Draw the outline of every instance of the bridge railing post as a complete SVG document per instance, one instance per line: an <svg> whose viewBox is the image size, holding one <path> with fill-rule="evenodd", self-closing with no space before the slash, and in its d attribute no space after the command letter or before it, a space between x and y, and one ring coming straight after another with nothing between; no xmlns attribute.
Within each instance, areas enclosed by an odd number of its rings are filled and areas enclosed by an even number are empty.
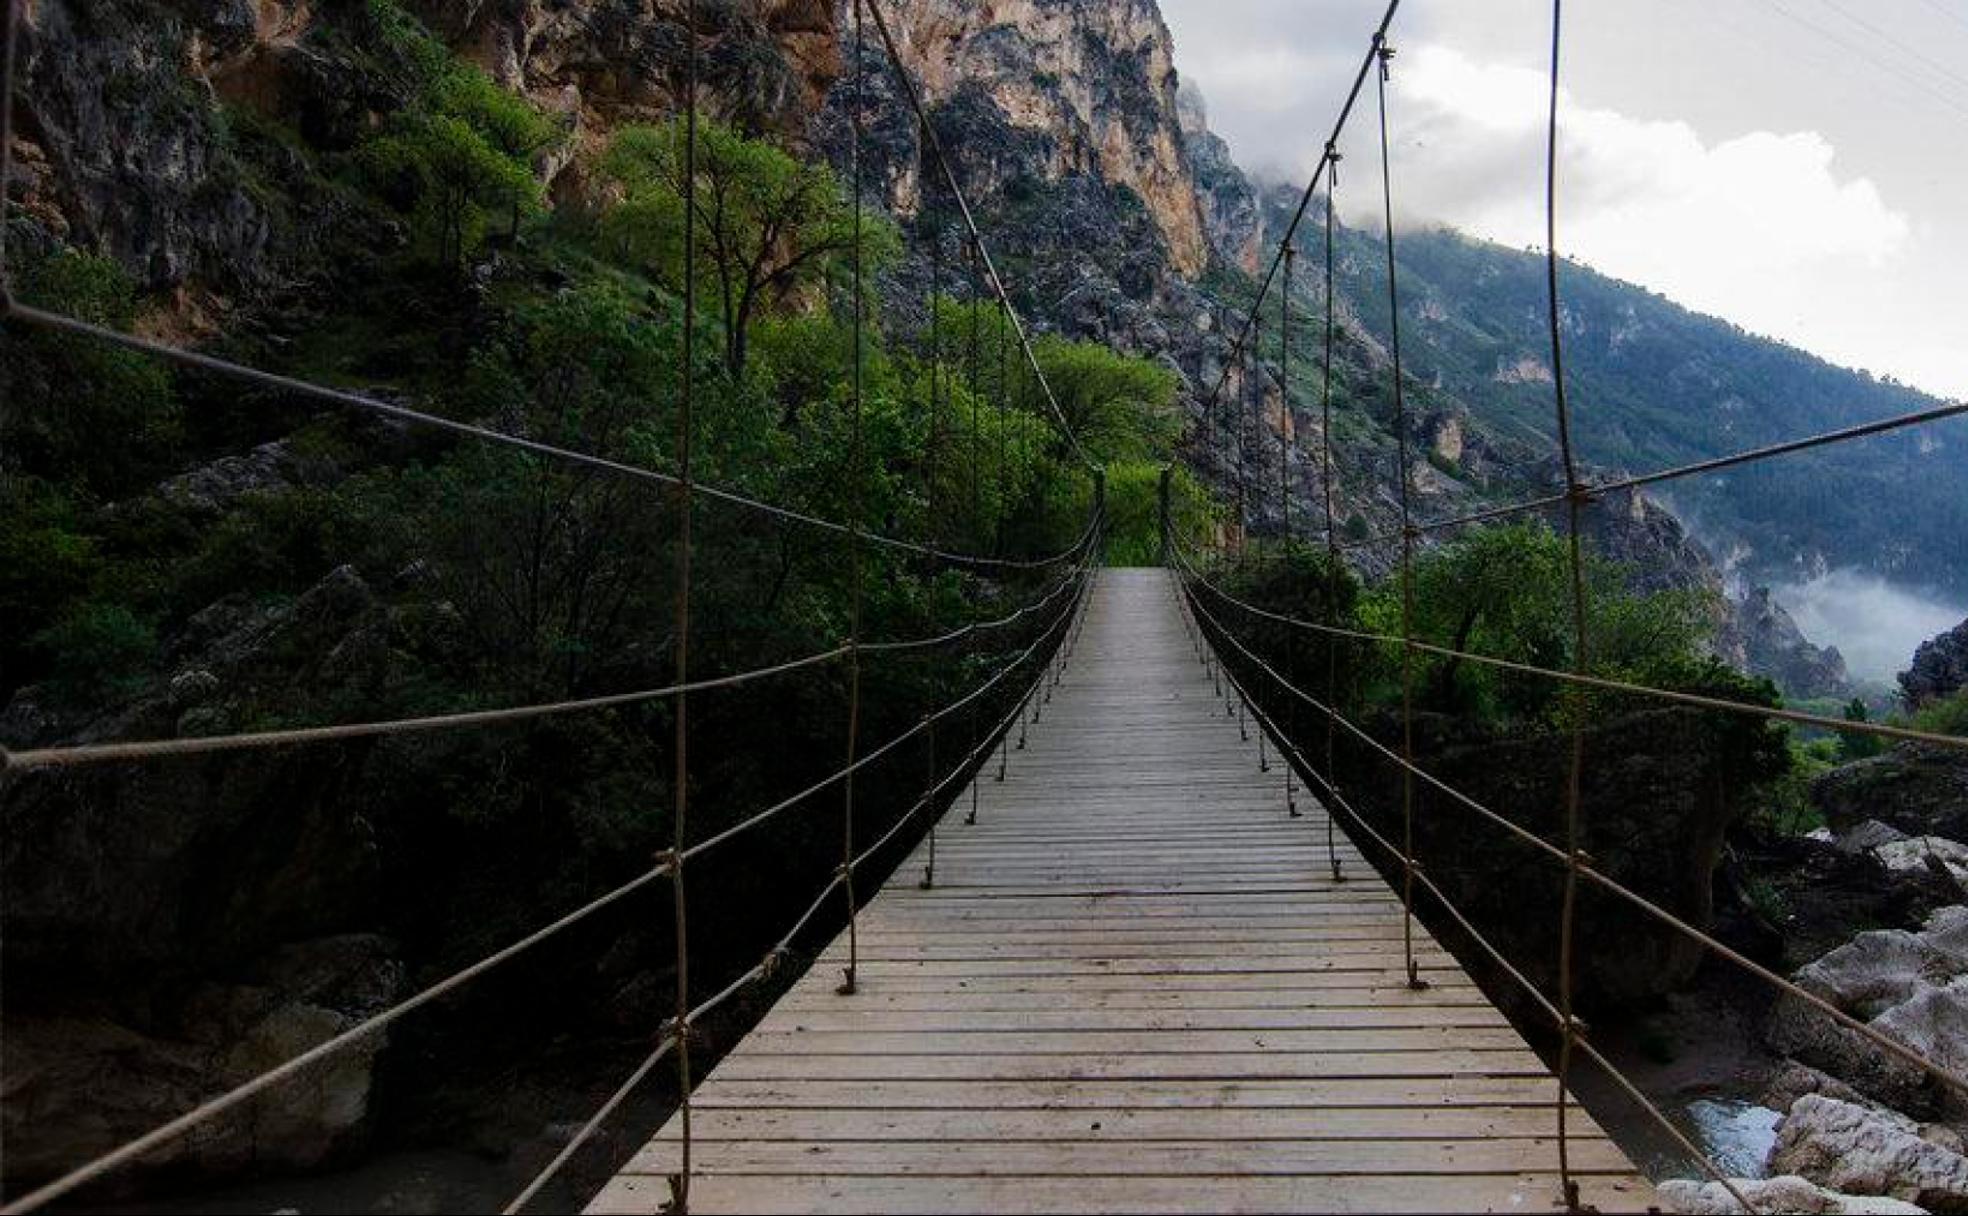
<svg viewBox="0 0 1968 1216"><path fill-rule="evenodd" d="M1160 562L1165 567L1172 566L1171 549L1172 521L1171 516L1171 487L1173 471L1173 466L1164 466L1160 473L1158 485L1158 519L1160 542Z"/></svg>

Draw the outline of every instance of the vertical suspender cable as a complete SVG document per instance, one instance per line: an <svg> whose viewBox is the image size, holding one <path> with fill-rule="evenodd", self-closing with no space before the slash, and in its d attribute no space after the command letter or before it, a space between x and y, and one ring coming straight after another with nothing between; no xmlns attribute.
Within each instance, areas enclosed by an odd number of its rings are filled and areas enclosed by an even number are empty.
<svg viewBox="0 0 1968 1216"><path fill-rule="evenodd" d="M997 347L996 409L997 435L997 479L995 552L1001 556L1005 553L1008 496L1006 488L1007 460L1007 398L1009 390L1009 370L1006 340L1007 306L1001 303L997 313L996 343Z"/></svg>
<svg viewBox="0 0 1968 1216"><path fill-rule="evenodd" d="M972 276L971 295L968 303L967 358L966 378L970 396L970 419L969 464L971 507L970 514L973 542L979 545L984 534L981 489L981 381L980 377L981 345L980 333L982 296L979 246L974 236L966 247ZM975 749L978 743L979 721L977 704L973 702L969 708L966 753ZM977 817L980 792L974 779L970 784L971 803L964 823L974 825ZM967 648L974 655L976 644L974 639Z"/></svg>
<svg viewBox="0 0 1968 1216"><path fill-rule="evenodd" d="M930 425L925 448L925 503L927 531L932 546L942 543L937 528L937 455L940 444L941 414L939 395L941 339L937 294L940 283L942 250L941 233L932 225L931 265L928 292ZM931 815L928 826L928 855L920 887L926 890L934 887L937 816ZM928 719L926 743L930 786L935 787L938 775L937 718L932 716ZM926 157L931 146L926 119L922 126L922 155ZM923 214L930 215L929 196L931 185L924 174Z"/></svg>
<svg viewBox="0 0 1968 1216"><path fill-rule="evenodd" d="M1290 463L1292 424L1291 382L1290 303L1293 273L1297 252L1287 236L1284 254L1280 312L1280 413L1279 426L1281 533L1280 556L1289 571L1291 539L1291 486ZM1288 817L1299 818L1295 800L1293 767L1290 754L1281 757L1284 776ZM1286 628L1287 668L1296 678L1297 630ZM1287 698L1287 739L1296 747L1297 697Z"/></svg>
<svg viewBox="0 0 1968 1216"><path fill-rule="evenodd" d="M1293 427L1290 380L1290 327L1291 321L1290 296L1297 250L1288 244L1283 261L1280 310L1280 415L1278 427L1280 467L1281 548L1288 551L1291 541L1291 480L1290 461Z"/></svg>
<svg viewBox="0 0 1968 1216"><path fill-rule="evenodd" d="M1573 672L1584 675L1588 664L1588 603L1581 542L1581 513L1587 497L1577 474L1563 364L1559 291L1559 257L1556 245L1557 159L1562 0L1553 0L1552 10L1546 176L1546 255L1548 320L1557 433L1566 484L1570 590L1574 637ZM1578 1183L1572 1171L1567 1114L1570 1069L1580 1029L1574 1010L1574 972L1576 948L1576 904L1583 853L1581 835L1582 779L1585 743L1583 713L1586 700L1581 687L1574 684L1565 691L1571 702L1570 751L1566 795L1565 845L1567 858L1561 909L1558 976L1561 1039L1557 1071L1557 1142L1563 1201L1571 1212L1582 1210Z"/></svg>
<svg viewBox="0 0 1968 1216"><path fill-rule="evenodd" d="M1327 194L1324 221L1324 290L1325 302L1321 415L1321 476L1327 550L1324 597L1328 625L1339 625L1335 598L1341 579L1341 561L1336 531L1332 429L1333 371L1336 302L1334 262L1334 216L1337 166L1341 155L1331 143L1327 149ZM1337 792L1336 746L1338 702L1337 675L1338 636L1330 633L1325 637L1326 685L1325 783L1328 790ZM1345 881L1336 848L1336 827L1330 811L1326 817L1326 839L1330 869L1334 882Z"/></svg>
<svg viewBox="0 0 1968 1216"><path fill-rule="evenodd" d="M1250 429L1251 391L1254 379L1253 360L1248 351L1240 352L1242 367L1239 382L1239 406L1236 425L1237 495L1239 527L1237 542L1238 569L1243 570L1250 540L1250 510L1248 476L1249 472L1247 442ZM1258 307L1263 307L1261 298Z"/></svg>
<svg viewBox="0 0 1968 1216"><path fill-rule="evenodd" d="M0 34L0 98L0 317L13 310L13 301L7 237L12 175L12 139L14 112L14 85L21 0L0 0L5 5L3 30ZM0 376L0 434L12 407L10 377ZM5 1050L4 1027L0 1027L0 1084L5 1080ZM0 1180L4 1180L5 1149L4 1130L0 1130ZM0 995L4 995L4 940L0 938ZM8 775L0 770L0 799L7 794ZM0 916L4 916L4 892L0 892ZM0 1196L4 1196L4 1181L0 1181Z"/></svg>
<svg viewBox="0 0 1968 1216"><path fill-rule="evenodd" d="M1380 63L1377 78L1380 159L1382 171L1390 345L1397 438L1402 536L1402 658L1403 860L1404 950L1410 988L1423 988L1414 951L1413 895L1415 883L1413 745L1414 587L1413 562L1416 533L1412 522L1407 418L1402 369L1386 97L1386 90L1394 49L1377 33L1375 41Z"/></svg>
<svg viewBox="0 0 1968 1216"><path fill-rule="evenodd" d="M838 994L851 996L857 988L858 952L857 904L854 885L855 767L860 723L862 600L862 531L864 504L863 396L864 390L863 307L863 189L861 140L864 99L862 0L854 0L854 85L850 129L853 254L851 260L852 419L850 469L850 636L848 640L849 696L846 749L848 770L843 783L843 851L840 872L848 913L849 958Z"/></svg>
<svg viewBox="0 0 1968 1216"><path fill-rule="evenodd" d="M684 11L686 54L684 184L684 262L682 319L682 359L679 377L676 426L678 531L675 564L674 616L676 680L681 683L688 681L693 506L691 453L695 350L697 99L699 61L696 0L686 0ZM689 971L685 863L688 792L688 694L680 692L675 705L672 837L669 861L672 883L676 962L674 1036L677 1056L681 1151L679 1172L670 1178L673 1212L687 1213L692 1165L692 1135Z"/></svg>

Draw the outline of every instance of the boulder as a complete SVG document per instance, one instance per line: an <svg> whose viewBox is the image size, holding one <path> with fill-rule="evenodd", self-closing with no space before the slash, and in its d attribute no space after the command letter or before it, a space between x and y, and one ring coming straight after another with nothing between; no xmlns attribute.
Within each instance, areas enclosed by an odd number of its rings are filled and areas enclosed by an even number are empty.
<svg viewBox="0 0 1968 1216"><path fill-rule="evenodd" d="M1770 1161L1772 1171L1795 1175L1836 1191L1885 1196L1910 1202L1935 1212L1968 1212L1968 1157L1922 1137L1917 1123L1896 1114L1810 1093L1798 1099L1778 1129L1778 1143Z"/></svg>
<svg viewBox="0 0 1968 1216"><path fill-rule="evenodd" d="M1936 835L1955 840L1968 840L1968 754L1958 749L1919 744L1903 744L1879 755L1835 768L1812 780L1808 796L1833 829L1842 833L1868 820L1877 819L1910 836Z"/></svg>
<svg viewBox="0 0 1968 1216"><path fill-rule="evenodd" d="M1780 1112L1787 1112L1795 1101L1806 1094L1816 1094L1856 1103L1863 1102L1863 1097L1854 1088L1822 1071L1793 1060L1787 1061L1768 1081L1759 1099L1760 1104Z"/></svg>
<svg viewBox="0 0 1968 1216"><path fill-rule="evenodd" d="M372 935L344 935L286 946L251 971L250 982L200 985L176 1008L160 1008L140 1026L101 1017L20 1018L9 1022L9 1086L4 1116L10 1178L46 1177L104 1152L175 1117L216 1093L243 1083L357 1024L395 999L405 978L392 942ZM144 1157L147 1168L179 1167L220 1174L254 1168L313 1168L361 1135L368 1115L375 1061L388 1042L386 1031L353 1042L310 1068Z"/></svg>
<svg viewBox="0 0 1968 1216"><path fill-rule="evenodd" d="M1759 1212L1893 1216L1923 1213L1924 1209L1901 1200L1875 1196L1854 1196L1822 1188L1794 1175L1761 1179L1731 1179L1731 1185ZM1704 1216L1739 1213L1744 1209L1721 1183L1676 1179L1660 1183L1656 1190L1664 1211Z"/></svg>
<svg viewBox="0 0 1968 1216"><path fill-rule="evenodd" d="M1909 669L1897 676L1904 699L1914 707L1950 695L1968 685L1968 621L1964 621L1952 629L1922 643L1916 651Z"/></svg>
<svg viewBox="0 0 1968 1216"><path fill-rule="evenodd" d="M1906 833L1876 819L1868 819L1845 832L1833 835L1833 844L1844 852L1855 854L1869 854L1884 845L1907 840Z"/></svg>
<svg viewBox="0 0 1968 1216"><path fill-rule="evenodd" d="M1913 836L1884 843L1873 849L1873 854L1893 873L1906 873L1930 870L1939 866L1958 883L1968 884L1968 846L1939 836Z"/></svg>
<svg viewBox="0 0 1968 1216"><path fill-rule="evenodd" d="M1958 1076L1968 1076L1968 975L1940 988L1926 989L1874 1019L1871 1026L1906 1044L1926 1060ZM1944 1108L1955 1113L1968 1112L1968 1096L1934 1082L1926 1072L1911 1063L1882 1054L1881 1066L1889 1092L1915 1092L1925 1089L1938 1095Z"/></svg>
<svg viewBox="0 0 1968 1216"><path fill-rule="evenodd" d="M1949 907L1933 912L1919 933L1891 930L1864 933L1797 972L1794 978L1802 988L1901 1042L1941 1066L1959 1072L1966 1062L1962 1036L1968 1029L1968 907ZM1800 998L1785 995L1776 1002L1766 1023L1766 1039L1774 1049L1853 1086L1867 1096L1899 1109L1927 1112L1956 1102L1927 1074Z"/></svg>

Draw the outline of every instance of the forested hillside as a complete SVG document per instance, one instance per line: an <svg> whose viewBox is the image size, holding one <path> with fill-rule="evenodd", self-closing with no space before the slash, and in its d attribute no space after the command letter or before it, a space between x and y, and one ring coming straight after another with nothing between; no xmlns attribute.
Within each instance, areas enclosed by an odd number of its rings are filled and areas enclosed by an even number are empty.
<svg viewBox="0 0 1968 1216"><path fill-rule="evenodd" d="M1564 274L1566 361L1582 458L1603 469L1642 473L1935 407L1942 403L1907 386L1831 365L1810 354L1683 308L1662 297L1574 264ZM1968 496L1958 492L1968 475L1968 420L1952 420L1677 482L1653 491L1693 521L1723 559L1755 581L1791 581L1834 567L1858 568L1916 587L1968 595ZM1543 259L1439 229L1401 234L1405 337L1415 377L1461 400L1485 428L1551 443L1550 373L1546 363ZM1378 234L1348 232L1344 245L1348 299L1367 331L1384 336L1386 313Z"/></svg>

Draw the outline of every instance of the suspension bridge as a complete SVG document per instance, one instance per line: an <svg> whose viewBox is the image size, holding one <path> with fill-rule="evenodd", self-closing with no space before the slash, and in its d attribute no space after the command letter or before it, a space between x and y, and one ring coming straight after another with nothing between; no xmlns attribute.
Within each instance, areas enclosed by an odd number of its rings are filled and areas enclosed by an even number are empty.
<svg viewBox="0 0 1968 1216"><path fill-rule="evenodd" d="M1401 901L1345 839L1328 849L1330 820L1310 797L1288 818L1285 762L1260 758L1261 733L1213 670L1166 570L1114 569L1100 573L1041 720L1003 770L988 766L857 918L858 944L841 935L694 1093L691 1203L699 1211L755 1212L1543 1210L1559 1192L1551 1073L1449 954L1406 920ZM1573 1167L1584 1201L1606 1210L1646 1210L1653 1194L1626 1157L1571 1100ZM591 1203L591 1213L656 1212L684 1160L680 1114ZM1410 987L1401 942L1411 930L1419 983ZM850 965L857 993L836 992Z"/></svg>
<svg viewBox="0 0 1968 1216"><path fill-rule="evenodd" d="M72 1196L227 1116L608 908L668 887L675 967L673 1016L652 1030L653 1046L504 1210L525 1211L660 1067L674 1067L678 1109L591 1201L592 1212L725 1211L1647 1210L1654 1190L1572 1091L1577 1069L1598 1068L1612 1091L1752 1211L1726 1174L1596 1046L1573 1006L1577 954L1620 945L1577 941L1576 894L1588 886L1614 897L1958 1092L1968 1083L1623 885L1585 851L1576 731L1564 839L1549 841L1430 773L1412 747L1414 658L1434 652L1566 685L1960 749L1961 739L1620 682L1590 668L1578 519L1603 494L1960 416L1959 404L1615 480L1588 481L1571 454L1561 341L1556 220L1560 8L1553 4L1547 207L1554 401L1566 484L1555 492L1438 521L1413 517L1386 103L1397 0L1386 7L1320 159L1202 409L1198 446L1236 455L1239 512L1250 508L1251 376L1233 377L1263 342L1267 301L1278 307L1278 371L1289 399L1291 282L1303 225L1324 183L1326 321L1318 482L1328 557L1371 544L1399 548L1401 630L1379 634L1240 601L1216 577L1246 547L1242 526L1185 537L1162 500L1163 568L1101 570L1105 484L1054 397L879 0L852 2L852 191L862 199L863 41L871 25L919 125L928 178L955 206L975 298L991 302L1023 370L1092 488L1084 531L1060 553L965 552L938 538L877 532L855 510L837 519L697 481L692 472L696 240L686 239L675 465L656 468L313 383L0 296L7 324L104 344L332 410L368 414L655 487L678 504L673 681L657 687L547 703L221 735L79 743L0 753L10 783L87 768L511 724L653 703L674 708L674 804L669 845L645 870L308 1049L3 1204L24 1213ZM1331 195L1338 140L1369 80L1377 83L1401 526L1392 534L1342 540L1334 526ZM710 676L692 675L693 508L706 502L848 544L855 604L848 637L827 650ZM1422 641L1412 626L1413 552L1429 533L1556 508L1567 517L1577 643L1567 668L1540 668ZM845 669L846 753L841 767L710 835L692 834L690 699L822 668ZM839 806L844 850L805 908L758 960L728 964L713 992L693 987L689 865L826 800ZM1481 931L1416 861L1414 791L1422 784L1527 846L1565 874L1555 991L1546 991ZM918 638L869 637L860 612L867 554L1034 584L1010 612ZM1348 717L1334 687L1305 688L1252 640L1252 624L1401 654L1403 737L1390 741ZM989 657L976 681L890 738L863 739L862 668L898 655L945 663L959 646ZM1379 756L1403 797L1398 839L1355 810L1330 761L1341 736ZM804 943L837 929L761 1020L700 1077L705 1019L792 972ZM857 838L856 778L914 753L927 759L920 793L871 840ZM698 38L682 38L686 209L695 210ZM0 197L7 196L21 3L8 4ZM1558 1046L1540 1055L1500 1010L1471 968L1521 1002ZM1292 427L1277 428L1284 538L1291 540ZM894 847L907 855L870 899L855 884ZM857 334L867 319L860 241L854 243L851 308ZM850 403L858 471L864 386L858 341ZM1443 948L1443 928L1468 945L1462 958Z"/></svg>

